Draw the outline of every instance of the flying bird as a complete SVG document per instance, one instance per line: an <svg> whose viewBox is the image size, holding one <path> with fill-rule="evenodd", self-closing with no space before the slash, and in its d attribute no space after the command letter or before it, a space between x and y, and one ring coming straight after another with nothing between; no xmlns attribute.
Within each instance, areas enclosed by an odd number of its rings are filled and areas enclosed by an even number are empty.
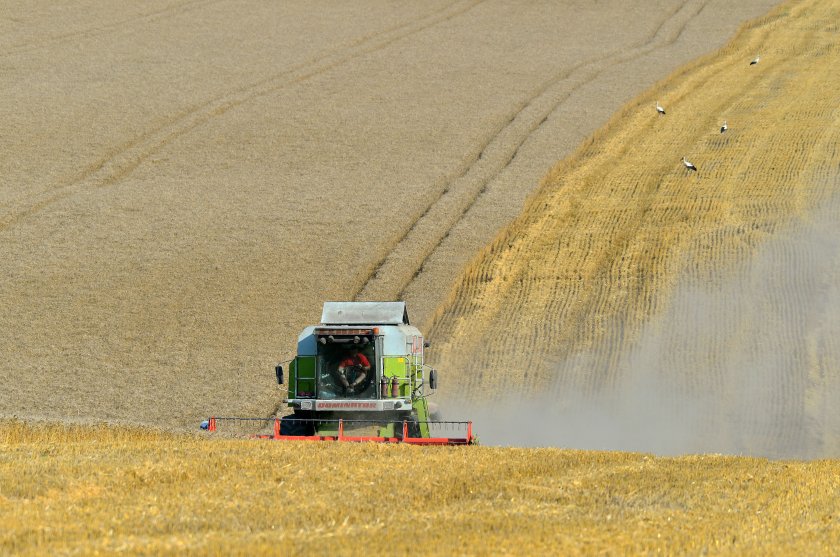
<svg viewBox="0 0 840 557"><path fill-rule="evenodd" d="M750 63L750 65L755 65L759 63L760 59L760 55L757 55Z"/></svg>
<svg viewBox="0 0 840 557"><path fill-rule="evenodd" d="M728 129L727 121L725 119L724 122L720 129L720 132L721 134L727 131Z"/></svg>
<svg viewBox="0 0 840 557"><path fill-rule="evenodd" d="M697 170L696 166L685 158L683 156L682 161L684 165L689 171L693 171L696 172Z"/></svg>
<svg viewBox="0 0 840 557"><path fill-rule="evenodd" d="M666 113L665 109L660 105L658 101L656 101L656 108L657 112L661 115L665 115Z"/></svg>

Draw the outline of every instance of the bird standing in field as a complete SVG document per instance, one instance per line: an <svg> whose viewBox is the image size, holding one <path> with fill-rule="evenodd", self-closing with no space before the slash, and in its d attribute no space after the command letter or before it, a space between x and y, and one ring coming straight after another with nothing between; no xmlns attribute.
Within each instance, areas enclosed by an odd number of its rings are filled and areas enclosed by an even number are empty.
<svg viewBox="0 0 840 557"><path fill-rule="evenodd" d="M721 134L727 131L728 129L727 121L725 119L720 129L720 132Z"/></svg>
<svg viewBox="0 0 840 557"><path fill-rule="evenodd" d="M660 115L664 115L666 114L665 110L660 104L657 100L656 102L656 110Z"/></svg>
<svg viewBox="0 0 840 557"><path fill-rule="evenodd" d="M682 161L684 165L689 171L693 171L696 172L697 168L694 164L689 161L684 157L683 156Z"/></svg>
<svg viewBox="0 0 840 557"><path fill-rule="evenodd" d="M760 55L756 55L756 56L750 63L750 65L755 65L759 63L760 59Z"/></svg>

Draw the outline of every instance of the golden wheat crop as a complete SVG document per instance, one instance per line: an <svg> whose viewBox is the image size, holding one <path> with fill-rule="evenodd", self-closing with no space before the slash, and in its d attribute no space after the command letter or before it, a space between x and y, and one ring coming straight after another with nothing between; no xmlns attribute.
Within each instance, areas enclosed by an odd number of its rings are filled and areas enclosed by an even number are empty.
<svg viewBox="0 0 840 557"><path fill-rule="evenodd" d="M719 456L656 458L645 454L475 447L450 448L202 439L143 430L2 422L0 430L0 553L22 555L84 553L251 555L302 554L329 555L368 553L439 555L546 554L705 553L740 555L830 554L840 542L840 465L836 461L782 462Z"/></svg>

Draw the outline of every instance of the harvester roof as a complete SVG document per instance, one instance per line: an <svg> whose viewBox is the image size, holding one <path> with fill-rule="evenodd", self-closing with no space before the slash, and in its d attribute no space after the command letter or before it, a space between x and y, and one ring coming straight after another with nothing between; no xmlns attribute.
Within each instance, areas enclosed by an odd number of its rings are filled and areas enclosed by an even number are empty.
<svg viewBox="0 0 840 557"><path fill-rule="evenodd" d="M321 320L321 325L391 325L410 324L405 302L324 302Z"/></svg>

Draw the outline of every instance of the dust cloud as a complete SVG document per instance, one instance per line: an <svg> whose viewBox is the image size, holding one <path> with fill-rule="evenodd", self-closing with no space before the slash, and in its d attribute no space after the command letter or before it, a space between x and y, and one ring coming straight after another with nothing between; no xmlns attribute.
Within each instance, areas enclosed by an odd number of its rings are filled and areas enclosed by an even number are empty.
<svg viewBox="0 0 840 557"><path fill-rule="evenodd" d="M840 415L835 406L840 397L840 223L837 218L839 203L834 203L768 238L740 268L711 277L685 275L664 312L646 324L636 341L625 341L566 358L556 366L556 382L541 399L508 401L485 407L467 408L482 443L491 445L546 446L594 450L650 452L661 455L713 453L786 459L814 459L840 456Z"/></svg>

